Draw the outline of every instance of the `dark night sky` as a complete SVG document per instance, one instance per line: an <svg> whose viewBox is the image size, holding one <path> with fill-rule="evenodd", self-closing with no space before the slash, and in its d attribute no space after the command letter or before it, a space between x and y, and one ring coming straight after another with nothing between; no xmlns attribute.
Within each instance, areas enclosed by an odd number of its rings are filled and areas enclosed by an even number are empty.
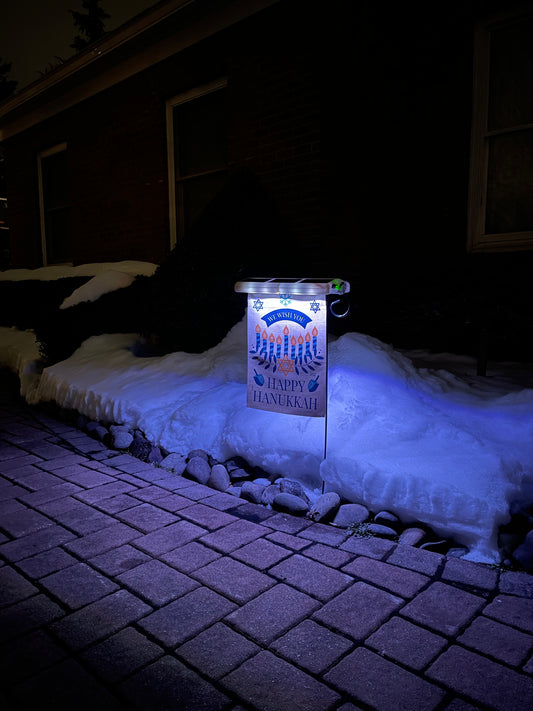
<svg viewBox="0 0 533 711"><path fill-rule="evenodd" d="M49 65L57 63L56 56L66 59L73 55L73 51L69 46L76 32L69 9L82 11L82 0L14 0L5 4L0 11L0 58L13 64L8 78L18 80L18 90L40 77L39 72L44 72ZM101 5L110 16L104 28L108 31L113 30L147 8L156 4L157 0L102 0Z"/></svg>

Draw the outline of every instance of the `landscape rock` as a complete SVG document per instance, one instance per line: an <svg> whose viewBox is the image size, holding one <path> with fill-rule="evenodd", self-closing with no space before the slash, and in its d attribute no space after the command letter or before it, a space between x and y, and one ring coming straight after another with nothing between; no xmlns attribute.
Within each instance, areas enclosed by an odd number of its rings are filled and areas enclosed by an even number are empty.
<svg viewBox="0 0 533 711"><path fill-rule="evenodd" d="M191 450L188 454L188 459L190 460L196 457L199 457L203 459L207 462L209 462L209 454L202 449L193 449L195 450Z"/></svg>
<svg viewBox="0 0 533 711"><path fill-rule="evenodd" d="M224 492L226 493L236 497L236 498L240 498L241 491L241 487L239 486L231 486Z"/></svg>
<svg viewBox="0 0 533 711"><path fill-rule="evenodd" d="M161 461L163 460L163 456L159 447L154 445L153 445L150 450L147 456L146 461L148 463L156 465L160 465Z"/></svg>
<svg viewBox="0 0 533 711"><path fill-rule="evenodd" d="M374 517L374 522L380 524L393 528L397 531L401 526L401 522L398 516L388 511L379 511Z"/></svg>
<svg viewBox="0 0 533 711"><path fill-rule="evenodd" d="M97 421L87 421L84 430L85 428L86 432L91 433L99 427L101 426L101 423Z"/></svg>
<svg viewBox="0 0 533 711"><path fill-rule="evenodd" d="M108 438L109 433L107 429L107 428L102 425L99 425L99 426L92 430L91 434L97 439L102 442L104 441L107 436Z"/></svg>
<svg viewBox="0 0 533 711"><path fill-rule="evenodd" d="M368 525L368 531L371 535L383 538L394 538L397 536L397 532L393 529L388 526L381 525L381 524L372 523Z"/></svg>
<svg viewBox="0 0 533 711"><path fill-rule="evenodd" d="M92 437L101 441L108 435L108 431L106 427L104 427L102 423L97 421L88 421L85 427L86 432Z"/></svg>
<svg viewBox="0 0 533 711"><path fill-rule="evenodd" d="M279 484L281 493L286 493L295 496L299 497L305 501L309 506L309 500L302 485L298 482L287 478L280 478L277 483Z"/></svg>
<svg viewBox="0 0 533 711"><path fill-rule="evenodd" d="M343 504L338 510L332 522L333 525L342 528L347 528L352 525L356 525L368 521L370 517L370 513L366 507L360 504Z"/></svg>
<svg viewBox="0 0 533 711"><path fill-rule="evenodd" d="M310 502L303 487L299 482L275 473L270 474L260 467L251 467L243 457L235 455L222 464L203 449L193 449L185 456L152 444L140 430L131 431L126 425L115 424L107 426L103 422L90 421L84 416L68 410L64 417L111 448L126 450L140 460L154 464L180 475L185 474L197 482L239 498L297 516L306 515L311 521L322 521L341 528L358 527L364 530L364 535L398 539L400 543L441 552L449 556L463 557L469 550L449 540L437 540L432 531L421 523L416 523L402 530L401 520L394 513L384 510L375 515L372 522L369 510L363 504L351 503L340 505L340 496L334 492L328 492L319 497L310 511ZM504 556L503 565L507 567L521 566L527 573L533 572L533 517L530 512L515 511L509 523L501 527L499 533L499 546Z"/></svg>
<svg viewBox="0 0 533 711"><path fill-rule="evenodd" d="M340 496L335 492L327 492L319 497L309 512L307 517L315 521L325 521L333 517L340 505Z"/></svg>
<svg viewBox="0 0 533 711"><path fill-rule="evenodd" d="M164 457L160 464L161 467L173 472L179 475L183 474L186 468L187 464L186 457L177 453L170 453L168 456Z"/></svg>
<svg viewBox="0 0 533 711"><path fill-rule="evenodd" d="M413 546L417 546L425 539L426 533L423 529L416 527L409 527L400 533L399 540L400 543Z"/></svg>
<svg viewBox="0 0 533 711"><path fill-rule="evenodd" d="M211 468L207 460L200 456L194 456L188 461L185 472L188 476L199 483L206 484L209 480L211 473Z"/></svg>
<svg viewBox="0 0 533 711"><path fill-rule="evenodd" d="M265 487L262 493L261 504L267 506L272 506L275 496L281 493L279 485L275 484L270 484L269 486Z"/></svg>
<svg viewBox="0 0 533 711"><path fill-rule="evenodd" d="M533 572L533 530L528 533L523 542L516 548L512 554L512 558L523 567L526 572Z"/></svg>
<svg viewBox="0 0 533 711"><path fill-rule="evenodd" d="M264 487L270 486L271 484L270 480L266 478L262 477L257 478L253 479L253 483L261 485Z"/></svg>
<svg viewBox="0 0 533 711"><path fill-rule="evenodd" d="M114 424L110 425L109 430L112 434L116 434L122 432L126 432L130 434L132 434L132 432L129 427L125 425L117 424Z"/></svg>
<svg viewBox="0 0 533 711"><path fill-rule="evenodd" d="M208 483L208 485L215 489L219 491L226 491L230 485L230 477L225 466L222 464L216 464L212 467Z"/></svg>
<svg viewBox="0 0 533 711"><path fill-rule="evenodd" d="M125 450L129 448L133 441L133 436L127 427L118 425L113 425L110 427L111 443L111 447L118 449L123 449Z"/></svg>
<svg viewBox="0 0 533 711"><path fill-rule="evenodd" d="M238 455L230 458L224 463L230 475L232 471L236 469L243 469L248 470L249 466L248 462L242 457Z"/></svg>
<svg viewBox="0 0 533 711"><path fill-rule="evenodd" d="M241 497L253 503L260 504L261 502L263 491L267 488L263 485L259 484L249 481L244 481L241 488Z"/></svg>
<svg viewBox="0 0 533 711"><path fill-rule="evenodd" d="M236 468L229 471L231 481L241 481L247 479L249 475L247 471L241 468Z"/></svg>
<svg viewBox="0 0 533 711"><path fill-rule="evenodd" d="M86 430L87 424L89 423L89 419L85 415L81 414L78 414L75 421L75 425L78 429L82 430Z"/></svg>
<svg viewBox="0 0 533 711"><path fill-rule="evenodd" d="M308 505L301 497L285 492L281 492L274 497L272 506L277 510L293 514L294 515L304 515L308 510Z"/></svg>
<svg viewBox="0 0 533 711"><path fill-rule="evenodd" d="M142 436L137 433L136 432L134 438L129 450L131 454L142 461L147 461L152 449L152 444Z"/></svg>

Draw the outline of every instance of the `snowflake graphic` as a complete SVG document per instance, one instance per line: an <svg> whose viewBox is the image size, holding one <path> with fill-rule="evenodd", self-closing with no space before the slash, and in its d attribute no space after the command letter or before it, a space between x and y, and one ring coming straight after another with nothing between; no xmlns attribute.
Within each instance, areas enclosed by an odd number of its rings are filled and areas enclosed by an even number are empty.
<svg viewBox="0 0 533 711"><path fill-rule="evenodd" d="M258 312L263 309L264 305L262 300L258 298L254 301L253 306L253 308Z"/></svg>
<svg viewBox="0 0 533 711"><path fill-rule="evenodd" d="M292 301L290 294L280 294L280 304L286 306L290 305Z"/></svg>
<svg viewBox="0 0 533 711"><path fill-rule="evenodd" d="M316 300L316 299L311 302L310 303L310 310L316 314L317 312L321 310L320 308L320 304L319 304Z"/></svg>

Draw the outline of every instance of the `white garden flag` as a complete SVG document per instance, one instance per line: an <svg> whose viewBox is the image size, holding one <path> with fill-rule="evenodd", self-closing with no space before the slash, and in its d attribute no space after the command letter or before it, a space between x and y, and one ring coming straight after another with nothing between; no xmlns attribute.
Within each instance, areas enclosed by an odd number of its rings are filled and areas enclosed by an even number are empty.
<svg viewBox="0 0 533 711"><path fill-rule="evenodd" d="M340 279L293 279L253 278L235 285L236 292L248 292L248 355L247 405L253 408L294 415L317 417L327 417L327 308L331 308L333 316L342 317L348 313L339 314L332 307L341 302L340 298L327 304L326 295L341 296L350 291L350 284Z"/></svg>
<svg viewBox="0 0 533 711"><path fill-rule="evenodd" d="M247 403L249 407L297 415L320 417L325 415L327 403L327 361L326 300L324 295L268 294L253 293L248 296L248 370Z"/></svg>

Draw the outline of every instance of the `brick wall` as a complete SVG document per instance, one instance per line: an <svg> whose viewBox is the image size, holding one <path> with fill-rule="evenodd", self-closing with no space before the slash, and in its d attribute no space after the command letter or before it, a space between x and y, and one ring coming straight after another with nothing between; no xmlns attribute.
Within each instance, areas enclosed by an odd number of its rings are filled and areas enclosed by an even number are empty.
<svg viewBox="0 0 533 711"><path fill-rule="evenodd" d="M5 146L9 231L12 266L20 266L33 267L40 266L40 250L41 252L39 217L36 157L30 145L12 141Z"/></svg>
<svg viewBox="0 0 533 711"><path fill-rule="evenodd" d="M234 107L232 128L231 157L236 165L245 165L258 175L279 206L281 214L288 222L293 239L302 246L310 248L318 244L320 236L321 196L320 183L321 161L321 125L320 102L323 88L315 35L302 31L301 14L286 19L280 27L280 18L271 13L269 18L261 17L251 24L251 32L232 54L230 66L230 97Z"/></svg>
<svg viewBox="0 0 533 711"><path fill-rule="evenodd" d="M257 245L258 257L265 248L282 264L289 247L301 254L301 272L311 270L337 274L352 281L352 315L342 326L370 333L396 345L450 347L466 327L472 332L472 312L490 306L500 321L516 323L512 335L520 352L525 331L532 333L530 308L524 315L520 310L531 296L520 291L531 269L533 252L513 255L466 255L466 212L471 89L471 28L468 13L451 14L447 25L440 13L426 29L402 6L394 10L343 0L328 5L284 0L6 142L5 149L14 266L39 266L40 248L36 153L64 141L68 142L74 263L137 258L161 263L169 251L168 195L165 102L182 92L226 75L230 108L229 169L248 168L260 179L288 227L289 238L272 237L268 244ZM458 350L466 351L464 338Z"/></svg>
<svg viewBox="0 0 533 711"><path fill-rule="evenodd" d="M145 82L139 80L136 85L125 83L86 102L72 112L70 122L73 127L72 136L69 142L69 158L72 169L71 182L73 207L72 214L72 232L75 241L74 258L76 262L140 259L158 262L163 258L168 232L168 209L164 110L159 99Z"/></svg>
<svg viewBox="0 0 533 711"><path fill-rule="evenodd" d="M36 170L37 152L66 140L70 175L72 252L74 263L136 259L160 262L169 251L168 197L165 110L166 99L225 74L228 78L230 104L229 169L246 166L256 173L286 221L295 241L308 246L318 244L320 229L320 117L316 51L309 32L301 34L301 2L282 3L131 78L11 139L6 147L9 176L14 265L39 263L40 247Z"/></svg>

